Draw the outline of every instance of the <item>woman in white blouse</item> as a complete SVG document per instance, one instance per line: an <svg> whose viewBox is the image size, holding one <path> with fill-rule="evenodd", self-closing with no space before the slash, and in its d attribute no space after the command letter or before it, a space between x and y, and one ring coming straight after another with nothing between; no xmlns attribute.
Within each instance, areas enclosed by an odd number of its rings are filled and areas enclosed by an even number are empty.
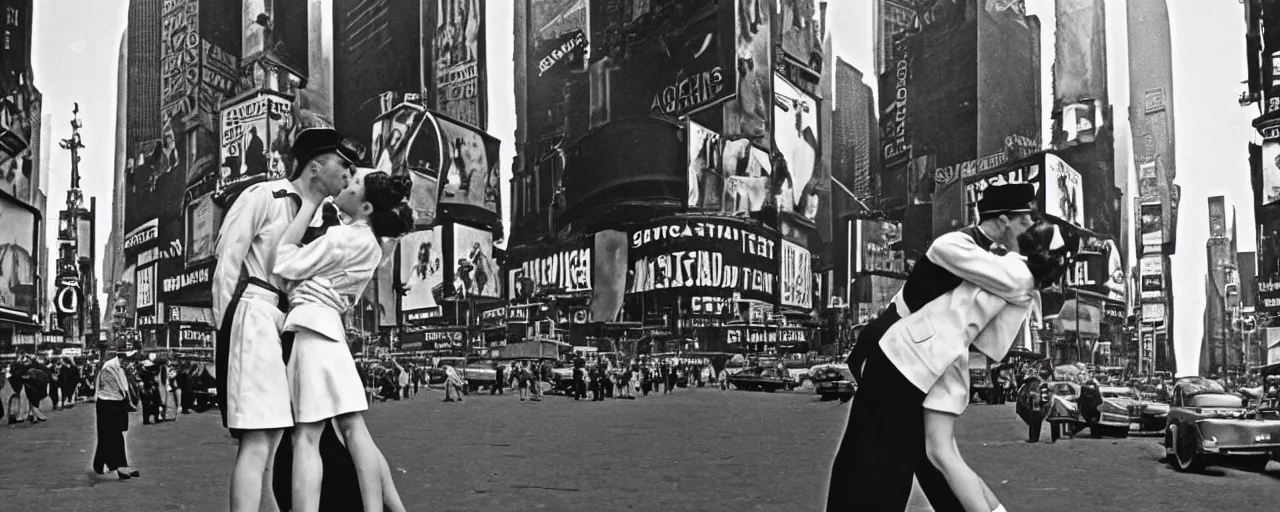
<svg viewBox="0 0 1280 512"><path fill-rule="evenodd" d="M1057 227L1042 220L1018 237L1018 253L1011 253L1004 260L1031 300L1027 302L1010 302L967 282L896 323L884 336L881 345L910 338L915 350L930 353L920 361L953 361L941 368L928 368L939 377L928 390L923 404L927 455L931 463L942 473L951 489L967 512L1004 511L1003 507L982 479L965 463L958 450L954 435L954 421L965 409L969 401L969 350L971 346L994 360L1003 360L1023 326L1030 308L1039 302L1038 290L1050 286L1059 280L1070 263L1067 250Z"/></svg>
<svg viewBox="0 0 1280 512"><path fill-rule="evenodd" d="M332 202L351 222L335 226L304 247L299 244L318 206L307 198L282 237L272 271L289 282L291 307L283 329L294 334L294 343L287 367L294 415L292 505L295 511L318 511L323 471L319 444L326 424L334 419L354 463L365 512L383 512L384 501L390 510L404 510L390 478L384 477L386 460L373 442L361 415L369 407L364 388L353 360L342 321L343 312L312 299L297 286L306 280L319 284L355 301L375 274L384 253L378 239L396 238L413 228L413 213L406 201L413 186L409 178L364 168L357 170L348 187L335 196Z"/></svg>

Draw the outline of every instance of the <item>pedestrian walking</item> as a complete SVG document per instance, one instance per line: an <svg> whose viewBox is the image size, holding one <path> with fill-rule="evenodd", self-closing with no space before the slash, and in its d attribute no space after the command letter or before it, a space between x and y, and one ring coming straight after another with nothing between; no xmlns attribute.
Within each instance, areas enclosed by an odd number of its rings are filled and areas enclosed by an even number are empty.
<svg viewBox="0 0 1280 512"><path fill-rule="evenodd" d="M1051 396L1048 381L1052 374L1045 368L1038 374L1026 379L1019 391L1016 406L1016 413L1028 426L1028 443L1035 443L1039 442L1045 416L1051 401Z"/></svg>
<svg viewBox="0 0 1280 512"><path fill-rule="evenodd" d="M943 475L927 456L923 402L942 371L959 356L933 361L940 355L925 352L927 346L912 342L892 344L882 339L894 324L966 282L990 292L1001 292L1002 299L1025 302L1028 294L1009 268L1019 268L1025 273L1025 266L1012 265L991 251L1000 246L1017 248L1017 237L1033 225L1034 186L1022 184L988 187L978 204L979 224L939 236L914 266L901 290L895 295L892 303L862 330L847 363L858 384L857 398L853 402L845 432L833 463L827 501L827 511L863 510L868 512L904 510L910 497L913 475L935 511L965 510ZM929 323L920 323L930 333Z"/></svg>
<svg viewBox="0 0 1280 512"><path fill-rule="evenodd" d="M497 364L495 370L495 381L493 385L490 389L490 395L503 395L505 386L506 374L506 365L502 364Z"/></svg>
<svg viewBox="0 0 1280 512"><path fill-rule="evenodd" d="M518 381L518 393L520 401L525 401L529 396L529 387L532 376L528 368L528 363L527 361L521 362L517 377Z"/></svg>
<svg viewBox="0 0 1280 512"><path fill-rule="evenodd" d="M9 413L8 424L15 424L26 419L19 419L19 414L24 401L30 401L25 399L24 393L25 387L25 377L27 369L31 364L32 358L26 354L19 354L15 361L9 365L7 380L12 392L8 400L7 409Z"/></svg>
<svg viewBox="0 0 1280 512"><path fill-rule="evenodd" d="M95 400L95 418L97 442L93 462L93 469L98 474L104 474L108 471L114 471L119 479L126 480L139 477L141 472L130 467L128 463L124 433L128 430L129 413L135 410L139 400L132 387L129 379L121 365L121 358L125 357L126 347L118 347L113 357L104 364L97 377Z"/></svg>
<svg viewBox="0 0 1280 512"><path fill-rule="evenodd" d="M68 358L63 360L64 363L62 368L61 377L62 390L61 397L63 401L63 407L73 407L76 403L76 391L79 385L80 377L80 371L72 359Z"/></svg>
<svg viewBox="0 0 1280 512"><path fill-rule="evenodd" d="M40 409L42 402L48 397L50 382L51 371L43 358L37 358L30 361L24 376L24 394L27 400L28 410L27 421L32 424L46 422L47 418Z"/></svg>

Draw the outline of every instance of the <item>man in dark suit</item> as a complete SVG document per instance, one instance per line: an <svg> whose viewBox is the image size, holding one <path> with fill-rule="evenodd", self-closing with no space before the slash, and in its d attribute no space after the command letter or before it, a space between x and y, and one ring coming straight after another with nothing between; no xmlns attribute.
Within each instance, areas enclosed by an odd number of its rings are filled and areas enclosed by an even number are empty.
<svg viewBox="0 0 1280 512"><path fill-rule="evenodd" d="M945 479L926 456L922 404L926 393L912 384L878 346L885 332L900 319L968 281L998 296L1014 288L999 258L990 251L996 247L1017 248L1017 237L1034 224L1035 189L1029 184L988 186L978 204L979 223L938 237L912 269L904 285L887 308L861 332L847 362L858 386L845 432L833 464L827 504L827 511L902 511L907 505L914 475L935 511L964 511Z"/></svg>

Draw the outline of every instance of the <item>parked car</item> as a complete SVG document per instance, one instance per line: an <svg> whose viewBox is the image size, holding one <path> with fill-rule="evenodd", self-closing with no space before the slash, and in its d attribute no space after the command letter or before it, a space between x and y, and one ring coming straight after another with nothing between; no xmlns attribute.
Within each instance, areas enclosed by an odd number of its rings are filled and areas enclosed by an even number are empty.
<svg viewBox="0 0 1280 512"><path fill-rule="evenodd" d="M1270 460L1280 460L1280 412L1245 407L1242 397L1230 393L1217 381L1200 377L1183 377L1175 383L1164 436L1164 444L1167 463L1177 471L1198 472L1209 466L1233 459L1241 466L1261 472Z"/></svg>
<svg viewBox="0 0 1280 512"><path fill-rule="evenodd" d="M726 381L737 390L773 392L784 389L789 389L795 385L795 381L787 377L778 377L773 369L757 366L745 368L728 376Z"/></svg>
<svg viewBox="0 0 1280 512"><path fill-rule="evenodd" d="M810 379L815 385L816 392L822 400L827 401L837 399L849 399L855 394L856 386L853 377L847 365L841 364L816 365L811 371Z"/></svg>
<svg viewBox="0 0 1280 512"><path fill-rule="evenodd" d="M1100 410L1102 419L1110 424L1128 422L1128 434L1159 434L1163 432L1169 410L1168 404L1160 403L1153 400L1145 399L1138 390L1128 387L1114 387L1102 386L1100 390L1103 400Z"/></svg>
<svg viewBox="0 0 1280 512"><path fill-rule="evenodd" d="M1066 425L1074 435L1088 427L1093 437L1127 437L1131 427L1126 402L1118 402L1115 396L1109 400L1104 392L1102 402L1099 406L1099 418L1096 424L1087 424L1078 404L1082 385L1070 381L1049 382L1053 395L1051 406L1046 419L1053 426ZM1100 388L1100 390L1115 388Z"/></svg>

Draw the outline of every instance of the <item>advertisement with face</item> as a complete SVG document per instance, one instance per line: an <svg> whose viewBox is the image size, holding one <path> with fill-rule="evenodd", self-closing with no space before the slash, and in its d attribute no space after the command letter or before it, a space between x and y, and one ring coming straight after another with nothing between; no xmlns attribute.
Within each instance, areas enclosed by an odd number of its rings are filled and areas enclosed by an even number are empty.
<svg viewBox="0 0 1280 512"><path fill-rule="evenodd" d="M485 2L481 0L437 0L436 20L438 24L435 30L436 39L434 48L436 73L435 80L437 107L440 112L460 121L483 129L486 125L485 28Z"/></svg>
<svg viewBox="0 0 1280 512"><path fill-rule="evenodd" d="M779 23L782 50L800 63L817 69L821 67L821 62L810 64L811 56L814 52L820 50L817 37L818 25L814 0L779 0L778 5L781 17Z"/></svg>
<svg viewBox="0 0 1280 512"><path fill-rule="evenodd" d="M610 64L601 99L592 97L592 119L609 120L654 113L678 116L722 101L737 91L734 68L735 32L734 0L669 0L661 2L631 2L631 9L622 9L618 2L607 0L590 0L590 59L593 63L608 57Z"/></svg>
<svg viewBox="0 0 1280 512"><path fill-rule="evenodd" d="M206 261L214 257L217 236L223 212L212 200L212 195L207 194L196 199L187 207L186 224L186 264L190 265Z"/></svg>
<svg viewBox="0 0 1280 512"><path fill-rule="evenodd" d="M745 139L729 140L693 121L688 121L689 189L688 206L733 214L741 214L760 211L769 203L771 186L771 169L768 155Z"/></svg>
<svg viewBox="0 0 1280 512"><path fill-rule="evenodd" d="M454 288L469 297L486 297L497 298L502 296L501 275L497 264L493 258L493 236L490 232L459 224L454 224L453 239L453 255L455 262L453 266Z"/></svg>
<svg viewBox="0 0 1280 512"><path fill-rule="evenodd" d="M818 196L814 188L819 152L818 115L817 104L813 97L805 93L781 76L774 74L774 140L781 157L780 163L785 165L785 170L781 165L774 171L781 191L778 208L782 211L791 211L812 220L816 218L818 210Z"/></svg>
<svg viewBox="0 0 1280 512"><path fill-rule="evenodd" d="M811 256L808 250L796 244L786 240L782 240L781 248L780 277L780 305L807 309L813 307L813 275L811 271Z"/></svg>
<svg viewBox="0 0 1280 512"><path fill-rule="evenodd" d="M481 212L487 220L495 222L501 209L499 169L499 140L484 133L442 117L429 115L435 122L438 137L429 142L435 142L441 171L439 206L443 210L452 210L460 212L465 208ZM461 209L449 208L454 205L465 207Z"/></svg>
<svg viewBox="0 0 1280 512"><path fill-rule="evenodd" d="M1047 174L1045 178L1043 213L1052 216L1076 226L1083 227L1084 222L1081 174L1056 155L1045 154L1045 159Z"/></svg>
<svg viewBox="0 0 1280 512"><path fill-rule="evenodd" d="M772 28L773 6L769 1L755 0L733 0L736 4L735 22L737 26L735 44L737 83L737 95L724 104L723 111L724 135L730 139L745 139L768 152L773 146L768 127L771 117L770 99L773 91L772 54Z"/></svg>
<svg viewBox="0 0 1280 512"><path fill-rule="evenodd" d="M1139 230L1141 243L1145 246L1155 246L1162 244L1163 234L1162 204L1144 204L1140 206Z"/></svg>
<svg viewBox="0 0 1280 512"><path fill-rule="evenodd" d="M1280 140L1266 140L1262 146L1262 205L1269 205L1280 201Z"/></svg>
<svg viewBox="0 0 1280 512"><path fill-rule="evenodd" d="M371 155L375 168L394 174L402 174L407 171L410 148L412 147L424 119L425 107L409 103L401 103L394 109L381 115L375 120L371 143Z"/></svg>
<svg viewBox="0 0 1280 512"><path fill-rule="evenodd" d="M281 179L286 177L289 171L285 166L285 158L291 147L289 124L292 113L292 103L271 93L259 93L223 109L220 114L221 168L218 190L255 176L266 175L268 179Z"/></svg>
<svg viewBox="0 0 1280 512"><path fill-rule="evenodd" d="M895 275L905 275L906 268L904 254L900 246L903 234L901 224L895 221L851 219L848 225L848 232L849 275L868 274Z"/></svg>
<svg viewBox="0 0 1280 512"><path fill-rule="evenodd" d="M36 245L36 213L8 197L0 197L0 225L5 226L0 232L0 310L25 317L36 311L36 261L33 250Z"/></svg>
<svg viewBox="0 0 1280 512"><path fill-rule="evenodd" d="M776 235L763 228L736 222L713 220L670 219L658 221L647 227L632 231L628 255L631 269L626 290L628 294L680 289L694 291L740 293L743 298L773 303L779 298L775 283L779 266L779 241Z"/></svg>
<svg viewBox="0 0 1280 512"><path fill-rule="evenodd" d="M402 312L407 313L424 310L439 310L438 296L442 293L444 280L443 253L441 242L442 227L437 226L431 229L413 232L403 236L400 240L400 281L407 292L402 298Z"/></svg>

